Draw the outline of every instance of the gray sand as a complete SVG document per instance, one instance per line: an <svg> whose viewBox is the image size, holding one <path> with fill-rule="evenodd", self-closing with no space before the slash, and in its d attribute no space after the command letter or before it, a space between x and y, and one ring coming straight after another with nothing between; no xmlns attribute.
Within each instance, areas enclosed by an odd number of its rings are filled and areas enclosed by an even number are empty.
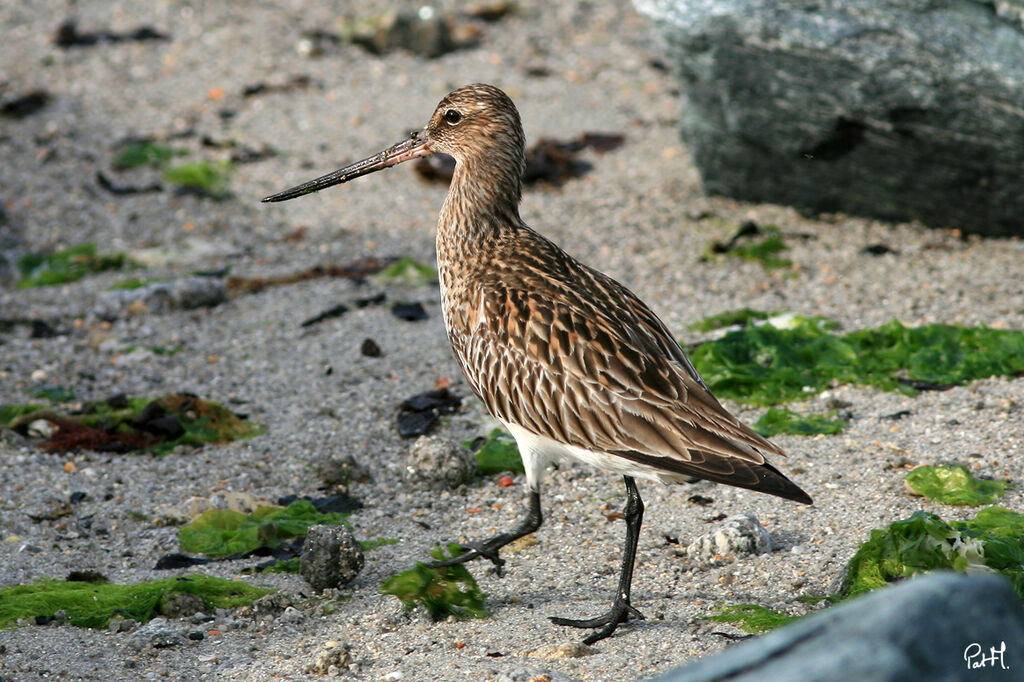
<svg viewBox="0 0 1024 682"><path fill-rule="evenodd" d="M607 609L618 568L623 526L602 516L623 504L621 480L577 465L550 472L544 491L546 521L534 545L509 554L506 575L500 579L481 563L470 566L488 597L491 619L435 623L377 591L382 579L421 560L438 541L476 539L512 525L523 509L524 479L503 488L492 475L442 495L403 489L400 469L411 442L398 438L393 421L399 401L447 376L467 405L436 432L461 441L487 428L482 406L471 396L446 343L435 287L359 286L337 278L269 288L207 310L128 316L105 328L92 312L101 293L127 275L109 272L58 288L0 289L0 318L45 317L72 333L52 339L30 339L24 326L0 337L0 403L26 402L37 385L74 386L80 400L185 390L232 405L266 426L261 438L164 457L44 453L11 436L0 447L0 586L92 568L121 583L181 573L150 570L161 555L177 550L176 529L151 523L161 506L227 489L268 497L318 493L315 466L323 457L351 455L371 470L374 481L351 486L366 508L350 517L358 538L397 537L402 542L367 553L365 570L343 593L352 597L326 616L298 575L263 575L246 579L291 594L300 613L286 617L222 613L209 624L179 627L220 633L168 649L133 650L129 635L64 626L28 626L0 632L0 679L302 679L328 640L348 644L358 679L521 679L530 670L564 680L628 680L648 677L727 647L731 626L701 619L724 604L753 602L794 614L808 611L798 596L828 591L867 532L925 508L951 519L973 517L974 510L945 507L905 493L903 462L970 461L981 475L1022 479L1024 380L992 379L912 398L844 385L791 407L821 412L831 398L848 401L855 420L841 436L776 439L791 455L777 464L816 499L812 508L720 485L640 486L647 506L632 598L648 620L626 626L582 659L550 660L526 655L540 647L578 641L584 634L551 625L546 616L589 617ZM1024 250L1017 240L961 239L953 232L839 216L810 221L791 209L703 198L694 169L677 135L678 100L673 77L648 63L659 52L649 23L619 3L523 3L519 14L485 27L482 45L430 61L399 52L378 58L348 44L309 60L294 50L301 29L338 30L338 16L364 13L344 3L77 3L80 30L129 30L146 23L173 35L170 42L113 44L61 51L49 41L68 6L49 0L0 6L3 47L0 93L4 97L42 87L56 96L47 109L23 120L0 119L0 185L8 219L0 229L35 250L95 241L103 251L147 249L168 257L139 275L161 278L230 265L235 276L273 275L373 256L433 261L433 225L445 192L403 167L289 203L260 206L258 198L377 151L423 124L446 91L471 81L495 82L517 100L529 138L571 138L585 131L623 132L627 143L603 157L587 152L593 171L558 190L528 190L521 209L525 219L576 256L633 287L686 343L702 338L685 327L705 316L746 306L832 317L847 331L891 320L1024 327ZM171 141L199 160L227 154L199 146L202 135L279 150L277 158L238 166L230 182L234 199L220 203L165 192L115 198L96 184L96 169L132 184L159 179L156 172L118 175L108 169L113 143L126 136L171 134L194 128L196 135ZM755 513L773 535L777 552L705 566L686 561L665 534L687 543L708 529L711 516ZM700 252L712 239L727 239L745 218L809 236L789 239L795 272L767 272L755 262L700 262ZM331 305L383 290L391 300L421 301L431 318L412 324L392 317L386 306L361 309L303 330L298 324ZM321 87L243 99L243 87L304 74ZM29 518L78 490L88 494L71 515L51 522ZM253 560L204 566L209 573L233 578ZM363 357L358 347L369 336L384 350L381 358ZM154 345L183 348L173 357L127 350ZM879 241L899 252L877 257L858 252ZM1018 485L1002 503L1020 510L1024 492ZM754 421L762 410L730 404L744 420ZM686 503L695 492L715 499L707 508ZM902 409L912 413L898 422L881 418Z"/></svg>

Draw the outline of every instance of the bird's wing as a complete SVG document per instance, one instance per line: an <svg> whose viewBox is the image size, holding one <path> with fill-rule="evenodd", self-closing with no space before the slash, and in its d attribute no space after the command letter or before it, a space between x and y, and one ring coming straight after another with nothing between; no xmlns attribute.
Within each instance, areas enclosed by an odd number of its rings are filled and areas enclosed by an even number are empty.
<svg viewBox="0 0 1024 682"><path fill-rule="evenodd" d="M470 334L453 334L453 345L473 388L496 417L553 440L597 452L613 454L659 470L698 477L803 500L807 496L766 461L765 454L785 456L781 450L735 418L716 400L665 326L643 302L611 278L570 259L566 266L578 269L569 276L553 280L547 270L540 281L530 281L530 270L488 281L476 288L474 305L466 306L452 329L471 329Z"/></svg>

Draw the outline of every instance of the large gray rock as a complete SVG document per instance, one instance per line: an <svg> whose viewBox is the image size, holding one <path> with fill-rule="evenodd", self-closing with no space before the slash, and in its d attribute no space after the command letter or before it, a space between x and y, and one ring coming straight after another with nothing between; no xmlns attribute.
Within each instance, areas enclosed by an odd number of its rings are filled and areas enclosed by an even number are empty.
<svg viewBox="0 0 1024 682"><path fill-rule="evenodd" d="M788 204L820 212L840 211L892 220L911 220L989 234L1024 234L1024 37L1021 0L633 0L638 9L655 19L668 41L680 73L683 104L681 132L700 170L706 192L752 201Z"/></svg>
<svg viewBox="0 0 1024 682"><path fill-rule="evenodd" d="M815 614L755 640L731 648L718 655L704 659L659 678L659 682L688 682L785 680L789 682L832 681L836 680L881 682L915 680L943 681L968 680L975 682L1017 679L1024 668L1024 607L1007 580L993 575L964 575L947 571L921 576ZM1003 650L1002 657L991 657L991 648ZM979 668L983 657L989 660Z"/></svg>

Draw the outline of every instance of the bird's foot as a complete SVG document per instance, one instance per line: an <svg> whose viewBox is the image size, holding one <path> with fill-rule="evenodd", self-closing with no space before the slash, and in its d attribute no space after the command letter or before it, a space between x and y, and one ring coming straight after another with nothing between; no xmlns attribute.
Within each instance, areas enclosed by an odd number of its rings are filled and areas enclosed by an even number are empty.
<svg viewBox="0 0 1024 682"><path fill-rule="evenodd" d="M600 630L583 639L584 644L590 645L602 639L609 637L617 628L619 624L634 620L645 620L643 614L625 600L617 599L607 613L592 619L571 619L556 617L548 617L552 622L558 625L580 628L601 628Z"/></svg>
<svg viewBox="0 0 1024 682"><path fill-rule="evenodd" d="M464 552L452 558L430 563L430 568L439 568L461 564L480 558L487 559L494 564L496 574L500 577L503 572L503 567L506 562L498 556L499 549L507 543L497 543L501 538L497 537L478 542L467 543L463 546Z"/></svg>

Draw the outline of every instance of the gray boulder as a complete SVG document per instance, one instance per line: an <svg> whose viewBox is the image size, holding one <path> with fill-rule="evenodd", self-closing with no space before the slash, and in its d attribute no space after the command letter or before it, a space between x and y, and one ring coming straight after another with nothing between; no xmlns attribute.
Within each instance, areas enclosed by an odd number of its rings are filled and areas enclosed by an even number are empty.
<svg viewBox="0 0 1024 682"><path fill-rule="evenodd" d="M751 201L787 204L818 212L840 211L892 220L912 220L987 234L1024 234L1024 41L1023 0L633 0L638 9L654 19L666 37L680 75L683 105L681 133L699 168L706 192Z"/></svg>
<svg viewBox="0 0 1024 682"><path fill-rule="evenodd" d="M658 678L660 682L688 682L785 680L789 682L832 681L836 680L881 682L914 680L949 681L958 680L983 681L1014 679L1024 667L1024 607L1007 580L997 576L938 572L911 579L815 614L755 640L729 648L717 656L708 657Z"/></svg>

